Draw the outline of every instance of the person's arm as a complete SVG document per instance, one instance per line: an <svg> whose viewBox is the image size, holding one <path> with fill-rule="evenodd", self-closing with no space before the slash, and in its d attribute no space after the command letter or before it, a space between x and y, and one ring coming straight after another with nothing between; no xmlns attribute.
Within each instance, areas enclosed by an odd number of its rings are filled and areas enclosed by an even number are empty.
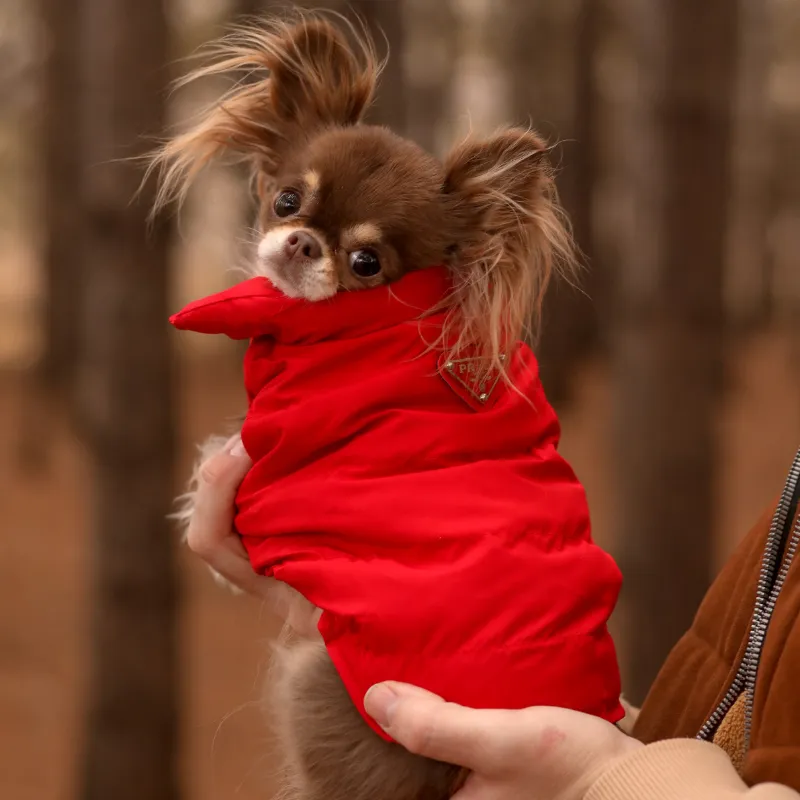
<svg viewBox="0 0 800 800"><path fill-rule="evenodd" d="M747 789L723 751L711 744L692 740L674 740L645 746L601 719L565 709L540 707L511 711L469 709L447 702L419 688L388 682L374 687L365 696L365 709L399 743L418 754L464 766L473 772L456 800L625 800L800 800L800 795L785 787L769 784Z"/></svg>
<svg viewBox="0 0 800 800"><path fill-rule="evenodd" d="M710 743L691 739L679 739L659 742L641 748L607 765L594 781L584 796L586 800L707 800L797 800L798 794L789 788L775 784L763 784L749 789L741 780L724 751Z"/></svg>

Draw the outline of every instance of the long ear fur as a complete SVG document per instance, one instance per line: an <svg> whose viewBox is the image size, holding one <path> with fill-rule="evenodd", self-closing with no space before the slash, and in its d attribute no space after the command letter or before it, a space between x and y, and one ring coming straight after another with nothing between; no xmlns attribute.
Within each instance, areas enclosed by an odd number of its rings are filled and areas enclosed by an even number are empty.
<svg viewBox="0 0 800 800"><path fill-rule="evenodd" d="M347 126L357 124L370 102L382 67L369 36L343 17L297 11L288 19L271 19L256 27L240 27L210 48L214 62L195 70L178 82L178 88L204 77L224 75L238 77L235 85L217 102L205 111L190 130L166 142L153 154L147 174L157 170L161 179L155 205L157 209L174 200L182 201L195 175L211 161L225 156L231 161L249 163L255 173L273 175L287 146L327 126ZM335 16L343 23L337 28L326 16ZM351 33L352 49L341 27Z"/></svg>
<svg viewBox="0 0 800 800"><path fill-rule="evenodd" d="M544 141L531 131L511 127L485 139L468 138L454 149L445 160L445 193L458 224L460 239L454 263L455 287L452 303L454 311L444 333L450 342L455 338L454 353L475 352L484 362L486 370L496 370L508 381L505 356L519 339L536 337L544 294L554 273L573 274L577 265L576 254L567 219L558 202L552 169L547 158L548 149Z"/></svg>

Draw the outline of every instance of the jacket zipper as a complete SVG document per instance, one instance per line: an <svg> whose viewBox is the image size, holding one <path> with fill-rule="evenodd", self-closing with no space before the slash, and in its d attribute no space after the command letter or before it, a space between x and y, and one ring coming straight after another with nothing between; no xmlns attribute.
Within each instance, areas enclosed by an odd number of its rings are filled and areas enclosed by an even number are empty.
<svg viewBox="0 0 800 800"><path fill-rule="evenodd" d="M800 546L800 517L790 532L794 514L789 512L796 509L798 492L800 488L800 450L798 450L786 481L778 506L771 522L758 579L755 607L748 635L748 642L737 672L721 702L708 718L696 737L702 740L711 740L718 726L744 690L745 693L745 751L749 749L755 688L761 654L770 620L790 566L795 554Z"/></svg>

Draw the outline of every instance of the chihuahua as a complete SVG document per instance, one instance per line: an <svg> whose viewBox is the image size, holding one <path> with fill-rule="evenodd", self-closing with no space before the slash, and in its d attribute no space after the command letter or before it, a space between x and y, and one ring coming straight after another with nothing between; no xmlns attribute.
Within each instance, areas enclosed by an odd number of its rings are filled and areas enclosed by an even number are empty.
<svg viewBox="0 0 800 800"><path fill-rule="evenodd" d="M240 29L219 44L214 63L191 74L184 82L209 75L237 75L242 77L190 130L164 143L150 167L161 173L157 207L183 199L193 178L206 165L221 158L247 165L258 204L258 242L251 275L264 277L285 296L317 303L338 295L400 282L408 272L444 264L452 281L441 344L457 355L468 350L511 385L506 356L509 344L532 334L548 283L555 274L572 272L576 261L568 226L558 204L546 143L530 129L508 128L484 138L469 135L441 161L388 129L363 123L382 67L366 32L337 17L299 12L289 18L270 20ZM286 764L288 792L301 800L443 800L459 788L466 775L461 768L416 756L371 731L352 701L316 629L319 611L287 587L296 622L283 638L270 683L270 705ZM180 516L187 524L192 514L191 490ZM225 439L215 439L203 457L224 446Z"/></svg>

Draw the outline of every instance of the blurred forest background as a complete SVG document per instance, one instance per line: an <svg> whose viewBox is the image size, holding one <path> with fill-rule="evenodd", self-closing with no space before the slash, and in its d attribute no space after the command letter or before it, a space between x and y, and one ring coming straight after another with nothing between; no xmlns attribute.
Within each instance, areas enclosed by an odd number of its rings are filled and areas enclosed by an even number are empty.
<svg viewBox="0 0 800 800"><path fill-rule="evenodd" d="M190 197L179 226L164 217L147 231L149 189L132 202L142 172L130 159L224 88L213 80L169 96L166 86L186 68L180 61L238 16L270 10L267 0L3 0L0 11L0 547L0 796L9 800L253 800L270 796L273 776L259 694L275 619L255 602L219 591L199 563L180 551L166 514L190 466L195 444L244 407L238 351L222 339L172 335L165 320L181 303L236 281L231 269L248 257L249 198L241 173L222 168L208 170ZM582 294L563 287L549 297L539 350L547 390L562 414L565 453L587 487L598 539L617 556L627 581L614 623L628 694L640 701L666 652L687 625L709 581L736 542L780 488L800 434L800 0L360 0L340 7L384 31L393 53L373 116L439 153L468 128L485 132L504 122L532 123L558 147L560 190L588 264Z"/></svg>

